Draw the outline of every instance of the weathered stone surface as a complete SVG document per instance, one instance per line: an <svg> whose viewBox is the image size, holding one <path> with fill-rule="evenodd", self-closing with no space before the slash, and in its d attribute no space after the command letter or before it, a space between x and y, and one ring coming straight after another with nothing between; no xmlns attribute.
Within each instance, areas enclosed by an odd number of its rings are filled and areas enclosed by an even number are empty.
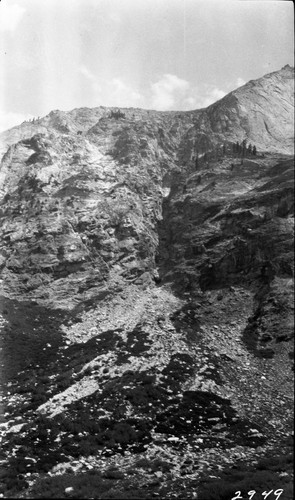
<svg viewBox="0 0 295 500"><path fill-rule="evenodd" d="M146 491L146 497L182 498L186 488L187 498L202 497L202 486L230 471L239 459L247 466L265 454L284 453L289 448L282 439L291 432L293 303L292 299L294 198L293 193L293 70L288 67L242 87L206 109L188 112L159 112L134 109L84 108L67 112L55 111L33 123L24 123L1 135L3 154L0 171L0 235L0 371L1 381L0 418L9 421L2 425L4 474L0 476L2 492L12 495L29 486L28 497L42 496L42 471L49 473L46 492L58 474L100 469L103 481L117 481L119 496L126 497L128 491ZM257 146L257 155L238 153L233 145L245 139ZM81 492L76 475L72 474L73 483L54 485L55 496L63 496L68 488ZM102 494L114 497L114 491L106 488Z"/></svg>
<svg viewBox="0 0 295 500"><path fill-rule="evenodd" d="M162 216L161 207L164 190L185 181L190 190L186 197L179 198L173 210L178 211L181 232L188 221L201 221L218 214L223 208L225 199L237 198L235 211L216 217L214 224L206 228L206 238L194 236L192 244L169 254L172 259L180 259L183 251L188 255L202 251L218 233L241 235L230 257L222 257L218 273L228 274L235 254L239 254L239 266L246 267L253 254L253 239L259 235L256 229L251 237L243 235L242 231L251 231L266 215L267 209L288 212L292 197L286 164L283 180L281 170L276 174L269 172L271 179L267 193L258 192L263 188L261 178L255 185L253 178L261 175L261 163L246 158L242 166L235 165L234 175L227 175L228 165L219 166L218 174L205 162L197 176L191 174L196 153L217 152L221 143L245 139L255 142L258 148L290 151L292 130L292 68L286 68L241 87L205 110L183 113L136 110L123 110L119 118L108 108L83 109L70 112L53 111L47 117L37 120L34 125L25 123L3 134L0 139L3 145L11 144L1 162L2 222L1 231L4 244L1 250L2 272L6 293L33 299L56 306L72 307L77 301L95 296L101 287L113 287L109 269L119 266L122 279L137 279L141 275L155 270L155 254L158 243L157 226ZM278 234L282 231L277 225L265 229ZM250 200L243 201L248 190L253 189ZM87 277L88 287L81 289L81 282ZM255 206L255 210L247 208L243 211L243 204ZM272 190L271 182L275 186L279 179L280 187ZM37 281L27 276L40 276ZM199 140L201 134L207 141Z"/></svg>

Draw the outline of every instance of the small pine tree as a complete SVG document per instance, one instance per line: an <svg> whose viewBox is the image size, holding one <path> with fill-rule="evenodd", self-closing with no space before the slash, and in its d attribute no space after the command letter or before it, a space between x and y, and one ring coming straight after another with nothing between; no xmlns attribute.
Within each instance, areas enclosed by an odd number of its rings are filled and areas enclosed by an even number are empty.
<svg viewBox="0 0 295 500"><path fill-rule="evenodd" d="M255 157L257 153L257 151L256 146L254 144L253 148L252 153Z"/></svg>
<svg viewBox="0 0 295 500"><path fill-rule="evenodd" d="M252 153L252 147L251 143L250 143L247 150L249 155L253 154Z"/></svg>
<svg viewBox="0 0 295 500"><path fill-rule="evenodd" d="M113 111L112 109L110 116L110 118L120 119L121 118L125 118L125 113L124 113L119 110Z"/></svg>

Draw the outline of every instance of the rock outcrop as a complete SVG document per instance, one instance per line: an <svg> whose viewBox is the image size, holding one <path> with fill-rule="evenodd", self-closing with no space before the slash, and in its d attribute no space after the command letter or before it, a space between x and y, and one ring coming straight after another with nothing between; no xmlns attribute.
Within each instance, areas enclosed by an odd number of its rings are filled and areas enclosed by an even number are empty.
<svg viewBox="0 0 295 500"><path fill-rule="evenodd" d="M234 463L237 457L251 464L268 450L283 449L290 430L291 415L293 308L292 296L294 199L293 194L293 69L289 67L248 83L207 108L188 112L159 112L135 109L83 108L69 112L53 111L48 116L13 128L1 135L2 159L0 173L0 201L1 340L0 363L4 381L9 382L9 391L3 394L2 408L4 422L4 462L13 475L3 474L3 492L31 485L23 482L33 471L38 479L41 470L54 476L69 466L76 471L73 459L83 457L83 467L104 470L115 463L128 474L139 458L149 465L159 458L163 467L155 480L135 471L131 488L137 492L146 483L147 498L154 494L183 496L186 487L190 493L210 471L220 470Z"/></svg>
<svg viewBox="0 0 295 500"><path fill-rule="evenodd" d="M1 166L2 220L2 235L4 243L0 255L4 285L14 297L26 297L50 304L55 302L61 305L105 293L124 279L144 281L155 268L154 259L157 246L157 224L161 218L161 208L164 191L171 187L171 180L180 173L183 179L191 172L196 154L218 153L220 146L245 139L256 144L258 150L291 151L292 137L292 69L287 66L280 71L248 83L205 110L183 113L166 113L138 110L122 110L118 118L114 111L104 108L74 110L68 113L55 111L35 123L23 124L2 135L2 144L11 144L4 155ZM185 217L199 211L192 204L202 205L202 200L209 196L202 187L197 189L195 199L186 204ZM226 191L214 202L216 214L224 198L229 195ZM260 167L254 163L248 167L249 175ZM247 175L242 167L238 182L242 182L242 175ZM252 205L257 203L253 192Z"/></svg>

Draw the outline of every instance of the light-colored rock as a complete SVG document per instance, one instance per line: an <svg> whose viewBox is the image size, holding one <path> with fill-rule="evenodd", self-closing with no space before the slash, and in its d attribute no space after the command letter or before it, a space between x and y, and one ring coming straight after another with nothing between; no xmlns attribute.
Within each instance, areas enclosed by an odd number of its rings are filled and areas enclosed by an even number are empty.
<svg viewBox="0 0 295 500"><path fill-rule="evenodd" d="M64 489L66 495L70 495L74 492L74 488L72 487L67 487L66 489L65 487L65 491Z"/></svg>

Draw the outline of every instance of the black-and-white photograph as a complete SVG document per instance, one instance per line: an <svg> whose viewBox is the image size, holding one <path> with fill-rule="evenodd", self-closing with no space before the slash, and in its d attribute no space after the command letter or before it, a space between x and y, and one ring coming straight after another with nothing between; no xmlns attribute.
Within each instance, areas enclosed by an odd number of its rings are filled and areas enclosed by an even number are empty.
<svg viewBox="0 0 295 500"><path fill-rule="evenodd" d="M41 499L289 500L293 499L294 290L294 9L292 1L268 0L0 0L0 475L0 498Z"/></svg>

